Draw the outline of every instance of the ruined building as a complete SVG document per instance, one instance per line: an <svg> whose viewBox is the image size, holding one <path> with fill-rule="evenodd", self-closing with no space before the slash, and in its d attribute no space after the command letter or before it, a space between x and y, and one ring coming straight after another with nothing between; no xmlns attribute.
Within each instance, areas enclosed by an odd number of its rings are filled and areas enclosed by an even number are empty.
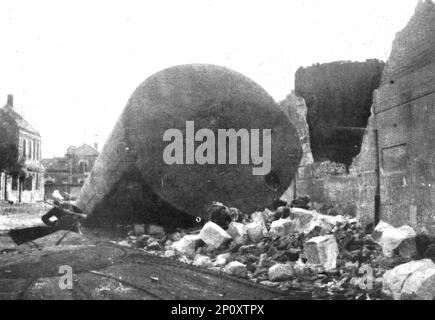
<svg viewBox="0 0 435 320"><path fill-rule="evenodd" d="M43 200L44 190L43 173L44 169L40 162L41 156L41 137L37 130L32 127L25 119L14 110L13 95L8 95L6 107L0 108L0 201L25 202L34 202Z"/></svg>
<svg viewBox="0 0 435 320"><path fill-rule="evenodd" d="M304 98L308 108L307 118L311 139L311 147L315 161L329 161L342 163L349 167L353 158L359 153L364 129L366 128L372 102L372 93L379 86L384 63L377 60L368 60L364 62L339 62L316 65L306 68L298 68L295 77L295 94Z"/></svg>
<svg viewBox="0 0 435 320"><path fill-rule="evenodd" d="M381 85L375 92L373 109L374 125L378 133L377 143L379 152L381 199L380 214L382 218L393 221L397 224L409 223L413 226L422 227L435 234L435 138L435 4L431 1L420 2L414 15L404 30L398 33L394 42L392 52L383 74Z"/></svg>
<svg viewBox="0 0 435 320"><path fill-rule="evenodd" d="M306 114L306 123L302 117L291 120L297 124L304 148L304 158L301 163L296 181L286 194L287 198L299 194L310 194L317 208L332 213L345 213L357 216L367 223L383 219L397 226L408 224L420 231L435 234L435 90L435 4L431 1L419 2L414 15L404 29L396 35L390 56L384 68L379 61L369 60L361 64L343 63L326 64L298 70L295 80L295 92L280 104L284 110L299 110L300 115Z"/></svg>

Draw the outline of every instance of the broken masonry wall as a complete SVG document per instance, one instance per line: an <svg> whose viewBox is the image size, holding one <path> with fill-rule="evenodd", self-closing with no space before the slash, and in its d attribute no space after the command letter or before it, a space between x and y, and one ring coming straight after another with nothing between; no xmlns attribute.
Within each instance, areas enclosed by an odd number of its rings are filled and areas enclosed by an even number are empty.
<svg viewBox="0 0 435 320"><path fill-rule="evenodd" d="M363 224L373 223L374 215L374 200L376 192L376 152L374 134L374 115L372 114L368 121L368 126L364 131L361 148L361 152L354 160L348 171L345 165L328 161L315 162L312 156L307 122L303 116L306 115L306 106L303 98L298 97L292 93L280 104L283 109L290 118L291 122L295 125L300 135L304 153L296 178L296 187L295 180L282 197L283 200L290 201L296 197L305 194L310 195L315 208L323 213L351 215L360 218Z"/></svg>
<svg viewBox="0 0 435 320"><path fill-rule="evenodd" d="M304 154L296 178L283 197L287 201L304 194L309 194L316 209L325 213L336 214L343 214L360 217L367 223L371 222L374 208L374 199L376 187L376 170L375 163L369 154L357 157L361 167L352 166L353 157L371 148L371 123L370 119L373 91L379 84L384 63L377 60L368 60L364 62L338 62L298 69L295 86L305 95L311 104L305 103L304 97L299 97L293 92L281 103L281 107L296 127L301 138Z"/></svg>
<svg viewBox="0 0 435 320"><path fill-rule="evenodd" d="M359 214L356 203L361 198L357 175L348 174L346 165L329 161L321 161L315 162L311 151L309 127L306 119L307 113L307 107L303 98L296 96L293 91L280 104L282 110L286 113L290 120L295 126L299 134L303 150L303 156L295 180L282 197L283 200L290 201L296 197L307 193L312 199L317 210L324 212L347 214L354 216Z"/></svg>
<svg viewBox="0 0 435 320"><path fill-rule="evenodd" d="M307 107L304 99L295 95L293 90L284 100L279 103L281 109L289 118L291 122L295 127L299 136L302 148L303 153L302 158L298 167L298 172L296 172L296 176L298 176L300 171L305 167L313 163L314 161L311 149L310 141L309 128L306 120L307 112ZM290 186L286 191L282 197L284 199L288 201L292 200L296 197L297 191L295 190L294 179Z"/></svg>
<svg viewBox="0 0 435 320"><path fill-rule="evenodd" d="M376 137L375 128L376 130L375 116L372 109L371 114L369 118L367 127L364 132L360 154L355 157L349 170L349 174L357 178L357 185L358 195L355 200L356 214L363 224L374 222L375 208L375 199L378 177L377 169L378 165L376 160L378 156L378 152L376 146Z"/></svg>
<svg viewBox="0 0 435 320"><path fill-rule="evenodd" d="M341 170L339 164L320 158L316 158L316 135L310 137L315 163L301 163L296 180L296 184L283 195L286 200L290 200L295 189L297 195L309 194L318 209L331 213L342 213L356 215L366 224L374 221L377 180L377 167L379 161L380 205L380 218L397 227L407 223L419 232L435 233L435 60L435 4L431 1L420 2L409 23L395 38L391 55L384 69L380 86L373 94L373 104L370 109L370 116L367 120L367 126L363 131L360 151L348 168L348 172ZM285 100L280 104L290 110L300 108L288 101L297 101L297 97ZM310 126L310 135L313 130L310 123L302 124L291 119L296 126ZM317 105L325 105L316 98ZM310 115L310 105L308 104L308 120ZM321 125L326 126L329 120L327 116L326 123Z"/></svg>
<svg viewBox="0 0 435 320"><path fill-rule="evenodd" d="M301 142L303 153L301 161L299 166L307 165L313 163L314 161L311 149L309 128L306 120L307 112L308 110L304 99L295 95L293 90L280 104L281 108L295 126Z"/></svg>
<svg viewBox="0 0 435 320"><path fill-rule="evenodd" d="M435 4L431 1L424 1L419 3L412 18L404 29L397 34L393 44L392 51L383 74L380 88L374 92L374 110L378 135L381 191L381 206L380 210L381 218L397 226L408 224L420 231L435 234L435 76Z"/></svg>
<svg viewBox="0 0 435 320"><path fill-rule="evenodd" d="M373 91L379 86L384 64L381 60L371 59L364 62L356 62L342 61L315 65L305 68L299 68L295 75L295 94L305 99L308 108L307 119L310 133L312 153L316 161L328 161L342 163L349 167L354 157L359 154L363 134L370 112Z"/></svg>

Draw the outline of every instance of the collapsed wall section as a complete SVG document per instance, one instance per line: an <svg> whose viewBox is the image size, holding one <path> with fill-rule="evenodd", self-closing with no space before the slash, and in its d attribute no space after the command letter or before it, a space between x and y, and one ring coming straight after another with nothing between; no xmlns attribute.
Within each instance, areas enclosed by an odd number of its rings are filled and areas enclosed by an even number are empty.
<svg viewBox="0 0 435 320"><path fill-rule="evenodd" d="M318 209L331 213L352 214L359 217L366 224L375 220L375 213L379 213L378 219L385 220L397 227L407 223L419 232L435 234L435 73L435 5L433 1L421 1L417 7L414 15L404 29L396 35L391 53L383 72L379 88L373 92L373 106L367 105L361 109L359 105L347 104L357 94L337 88L331 91L331 86L345 83L339 72L332 71L334 64L329 64L325 67L317 66L299 70L296 79L296 93L304 96L307 101L307 122L302 127L309 126L314 163L301 163L292 192L286 192L285 197L306 194L310 195ZM329 143L334 127L351 124L360 126L361 140L359 152L353 160L349 162L351 152L341 157L337 157L342 146ZM301 97L284 100L281 105L291 109L298 109L297 105L290 101L300 101ZM353 120L345 116L340 117L340 112L346 106L350 106L347 115L353 115ZM337 161L345 165L348 169L343 171ZM375 199L379 199L379 208L375 209ZM294 122L296 126L302 126L300 122ZM352 151L346 143L345 149ZM370 116L364 120L367 111ZM364 121L368 125L362 128ZM337 70L343 70L342 66Z"/></svg>
<svg viewBox="0 0 435 320"><path fill-rule="evenodd" d="M316 161L329 161L341 163L349 167L354 157L359 154L363 133L366 128L372 102L372 93L379 85L384 63L375 59L371 59L364 62L350 62L344 61L321 64L317 64L306 68L298 68L295 77L295 94L305 99L308 108L307 121L309 126L313 156Z"/></svg>
<svg viewBox="0 0 435 320"><path fill-rule="evenodd" d="M309 194L316 209L328 214L346 214L356 216L367 216L365 212L373 212L373 206L376 183L376 171L375 162L364 156L358 156L358 162L362 164L356 168L352 165L352 161L360 152L365 154L371 146L366 143L371 140L372 121L368 119L371 114L372 96L373 91L380 82L380 77L384 64L377 60L368 60L364 62L339 62L317 65L307 68L300 68L297 72L295 87L306 97L298 97L294 91L282 102L281 106L297 129L300 136L304 152L303 158L299 167L296 179L284 195L284 199L290 200L300 195Z"/></svg>
<svg viewBox="0 0 435 320"><path fill-rule="evenodd" d="M291 186L283 196L284 200L290 201L298 196L306 194L310 196L316 209L324 213L333 214L346 214L354 216L367 216L363 212L373 212L373 202L375 191L375 166L370 157L367 158L361 154L356 161L362 165L358 166L358 170L351 166L349 172L344 164L333 162L329 160L323 161L314 161L311 149L309 129L306 118L307 112L307 107L303 98L296 96L293 91L280 104L284 112L288 115L290 120L296 127L301 140L302 147L304 152L296 177ZM366 155L366 151L371 148L370 140L372 135L370 134L372 120L369 120L369 126L364 132L362 151Z"/></svg>

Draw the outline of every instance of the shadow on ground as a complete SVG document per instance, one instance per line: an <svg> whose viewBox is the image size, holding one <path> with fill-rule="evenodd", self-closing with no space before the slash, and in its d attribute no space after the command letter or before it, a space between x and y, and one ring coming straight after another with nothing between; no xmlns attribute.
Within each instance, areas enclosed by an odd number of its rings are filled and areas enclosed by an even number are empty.
<svg viewBox="0 0 435 320"><path fill-rule="evenodd" d="M234 299L251 300L276 299L310 299L311 295L305 292L286 293L242 279L188 265L172 260L148 254L142 251L122 246L106 241L100 241L68 231L59 231L16 246L16 251L0 255L0 299L72 299L76 300L89 299L139 299L150 300L161 299L230 300ZM73 288L62 290L59 282L63 273L58 273L61 266L70 266L73 273ZM34 237L38 234L43 235L46 229L37 228L33 231L15 234L17 242L24 240L23 235Z"/></svg>

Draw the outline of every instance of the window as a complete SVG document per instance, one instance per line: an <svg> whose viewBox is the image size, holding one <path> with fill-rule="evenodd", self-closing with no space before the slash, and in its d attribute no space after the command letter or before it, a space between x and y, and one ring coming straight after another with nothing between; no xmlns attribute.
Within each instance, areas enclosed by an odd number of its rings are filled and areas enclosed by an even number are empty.
<svg viewBox="0 0 435 320"><path fill-rule="evenodd" d="M33 186L33 175L29 175L24 181L24 190L31 191Z"/></svg>
<svg viewBox="0 0 435 320"><path fill-rule="evenodd" d="M16 177L15 176L12 180L12 190L14 190L14 191L18 190L18 178Z"/></svg>
<svg viewBox="0 0 435 320"><path fill-rule="evenodd" d="M38 190L40 189L40 181L39 174L36 174L36 182L35 189Z"/></svg>
<svg viewBox="0 0 435 320"><path fill-rule="evenodd" d="M37 158L37 145L36 140L33 140L33 151L34 149L33 156L33 160L36 160Z"/></svg>
<svg viewBox="0 0 435 320"><path fill-rule="evenodd" d="M28 159L31 159L32 157L32 141L30 140L28 140L29 145L28 146L29 151L28 155Z"/></svg>
<svg viewBox="0 0 435 320"><path fill-rule="evenodd" d="M86 161L80 161L79 166L79 171L82 173L84 173L88 171L88 162Z"/></svg>
<svg viewBox="0 0 435 320"><path fill-rule="evenodd" d="M23 158L26 158L27 154L26 152L26 148L27 142L26 144L26 139L23 139Z"/></svg>

